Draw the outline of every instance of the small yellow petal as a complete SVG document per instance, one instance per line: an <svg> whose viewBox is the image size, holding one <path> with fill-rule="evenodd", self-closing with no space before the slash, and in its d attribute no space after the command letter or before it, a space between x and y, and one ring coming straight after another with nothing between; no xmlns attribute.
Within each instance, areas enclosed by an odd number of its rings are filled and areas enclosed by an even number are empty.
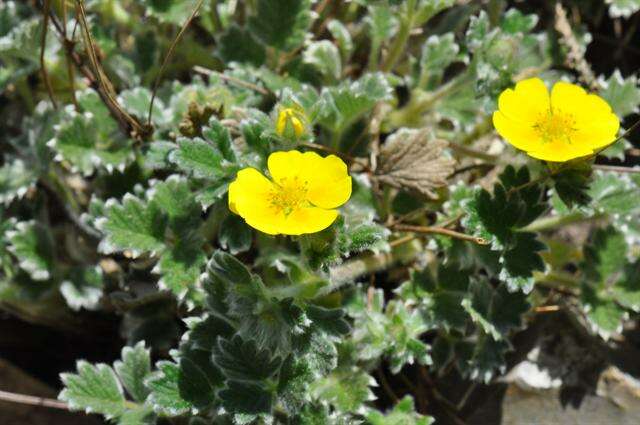
<svg viewBox="0 0 640 425"><path fill-rule="evenodd" d="M493 124L499 134L509 143L518 149L525 151L528 151L537 147L540 143L538 134L537 134L532 126L527 124L510 120L500 111L496 111L493 115Z"/></svg>
<svg viewBox="0 0 640 425"><path fill-rule="evenodd" d="M305 182L307 190L307 198L313 205L327 209L336 208L348 201L351 195L352 187L352 182L346 165L341 159L334 155L330 155L324 158L314 152L301 153L297 151L290 151L286 152L274 152L268 159L268 169L275 182L281 184L284 180L296 177Z"/></svg>
<svg viewBox="0 0 640 425"><path fill-rule="evenodd" d="M550 108L550 102L548 90L543 81L537 77L517 82L515 89L507 89L499 96L499 110L509 119L530 125L531 122L536 120L542 114L546 114Z"/></svg>

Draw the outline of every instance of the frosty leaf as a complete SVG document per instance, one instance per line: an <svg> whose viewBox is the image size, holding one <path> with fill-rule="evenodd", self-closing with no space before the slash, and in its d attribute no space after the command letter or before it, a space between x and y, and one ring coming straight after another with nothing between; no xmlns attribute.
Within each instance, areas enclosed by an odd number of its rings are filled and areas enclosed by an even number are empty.
<svg viewBox="0 0 640 425"><path fill-rule="evenodd" d="M145 385L149 388L150 392L148 401L152 405L155 412L171 416L178 416L187 412L192 408L192 404L182 398L179 387L179 368L177 364L170 362L163 361L156 364L158 371L150 375L145 381Z"/></svg>
<svg viewBox="0 0 640 425"><path fill-rule="evenodd" d="M198 279L202 268L206 262L206 257L201 247L203 241L198 237L183 236L162 254L156 266L153 271L161 275L161 277L158 283L160 287L168 289L181 298L194 286Z"/></svg>
<svg viewBox="0 0 640 425"><path fill-rule="evenodd" d="M591 237L589 242L584 248L584 261L581 265L583 272L583 281L581 287L581 302L591 325L600 335L606 339L613 333L621 330L623 319L628 316L624 306L637 307L637 302L640 298L639 289L636 282L632 283L634 278L637 278L635 267L628 264L627 257L628 247L623 234L617 231L612 226L604 229L598 229Z"/></svg>
<svg viewBox="0 0 640 425"><path fill-rule="evenodd" d="M213 361L221 370L228 379L248 381L261 381L270 378L276 374L279 369L282 362L282 358L272 356L268 350L258 348L252 340L243 340L240 336L236 336L229 340L219 338L213 352Z"/></svg>
<svg viewBox="0 0 640 425"><path fill-rule="evenodd" d="M217 394L222 401L224 407L229 411L234 413L251 414L266 413L271 411L274 395L260 383L233 380L226 383L226 387Z"/></svg>
<svg viewBox="0 0 640 425"><path fill-rule="evenodd" d="M319 119L321 124L334 131L340 133L352 124L364 114L372 110L377 102L388 99L391 92L391 88L385 78L382 74L366 74L358 80L350 83L344 83L336 87L324 88L318 105L319 109Z"/></svg>
<svg viewBox="0 0 640 425"><path fill-rule="evenodd" d="M166 217L155 203L147 203L128 193L124 196L121 205L114 200L109 200L105 207L105 216L97 222L98 228L106 234L100 245L102 252L108 253L125 250L131 250L135 255L139 255L143 252L159 252L164 246L164 236L166 224Z"/></svg>
<svg viewBox="0 0 640 425"><path fill-rule="evenodd" d="M342 70L341 58L338 49L334 44L327 40L322 40L309 44L303 54L303 58L304 62L312 65L317 68L320 73L331 78L336 80L340 78Z"/></svg>
<svg viewBox="0 0 640 425"><path fill-rule="evenodd" d="M606 0L607 4L609 4L609 15L613 18L620 18L618 17L628 18L639 10L640 10L640 0Z"/></svg>
<svg viewBox="0 0 640 425"><path fill-rule="evenodd" d="M119 95L118 100L121 105L131 114L137 117L141 122L146 121L148 117L152 94L147 88L141 87L136 87L136 88L122 91ZM169 122L170 118L161 99L155 99L153 108L152 119L152 123L159 127Z"/></svg>
<svg viewBox="0 0 640 425"><path fill-rule="evenodd" d="M460 49L455 41L455 37L453 33L448 33L441 36L437 35L430 36L423 45L420 61L420 86L424 88L433 86L440 83L447 67L462 57L459 54Z"/></svg>
<svg viewBox="0 0 640 425"><path fill-rule="evenodd" d="M103 293L103 284L102 269L98 266L93 267L75 267L70 270L65 280L61 283L60 290L67 303L72 309L77 310L83 309L93 310L97 308Z"/></svg>
<svg viewBox="0 0 640 425"><path fill-rule="evenodd" d="M346 61L351 54L354 48L353 41L351 35L345 25L338 20L333 19L327 24L327 29L331 32L332 36L336 41L336 43L340 51L341 57L343 61Z"/></svg>
<svg viewBox="0 0 640 425"><path fill-rule="evenodd" d="M124 397L121 385L112 368L105 364L92 365L84 361L78 361L77 367L78 374L61 374L61 378L66 388L59 395L60 400L67 402L71 410L80 410L90 413L99 413L109 418L116 418L122 415L126 410Z"/></svg>
<svg viewBox="0 0 640 425"><path fill-rule="evenodd" d="M144 402L150 391L144 385L144 381L150 373L150 351L144 347L144 342L141 342L132 347L124 347L121 354L122 360L114 362L114 368L128 393L138 402Z"/></svg>
<svg viewBox="0 0 640 425"><path fill-rule="evenodd" d="M199 178L217 179L223 175L222 164L223 159L221 153L211 144L199 138L189 139L181 137L178 141L179 148L173 151L169 156L169 160L174 163L185 172L190 173Z"/></svg>
<svg viewBox="0 0 640 425"><path fill-rule="evenodd" d="M38 175L32 168L28 168L21 159L5 159L5 164L0 169L0 203L7 205L15 199L22 198L27 192L31 188L35 185Z"/></svg>
<svg viewBox="0 0 640 425"><path fill-rule="evenodd" d="M55 244L50 229L46 226L36 221L18 222L13 230L7 231L6 235L9 243L8 248L18 259L20 267L29 273L34 280L48 280L52 275L55 258Z"/></svg>
<svg viewBox="0 0 640 425"><path fill-rule="evenodd" d="M398 20L389 5L379 4L381 5L371 5L368 9L368 14L366 21L369 27L370 35L374 43L378 45L384 41L391 38L397 32L398 26Z"/></svg>
<svg viewBox="0 0 640 425"><path fill-rule="evenodd" d="M306 36L307 31L312 22L311 7L311 2L308 0L258 0L256 7L257 14L249 19L249 28L254 35L263 42L268 45L284 51L292 50L302 44Z"/></svg>
<svg viewBox="0 0 640 425"><path fill-rule="evenodd" d="M433 423L433 418L419 414L415 410L414 401L412 397L407 395L394 406L392 410L384 414L378 411L372 409L366 416L368 422L372 425L395 425L399 424L408 425L429 425Z"/></svg>
<svg viewBox="0 0 640 425"><path fill-rule="evenodd" d="M640 89L637 77L633 75L624 79L619 70L616 70L608 80L601 82L604 87L600 94L609 104L612 108L616 115L622 118L633 113L638 112L638 108L640 104ZM640 8L640 1L637 6Z"/></svg>
<svg viewBox="0 0 640 425"><path fill-rule="evenodd" d="M104 128L104 122L97 121L104 118L95 116L90 113L80 114L69 112L69 118L62 121L53 139L49 142L49 146L57 153L56 157L57 161L68 161L73 171L78 171L85 175L91 175L97 167L104 167L110 172L116 169L123 170L126 165L133 160L134 156L128 141L120 134L117 126L110 128ZM111 120L108 116L106 119Z"/></svg>
<svg viewBox="0 0 640 425"><path fill-rule="evenodd" d="M504 286L500 286L494 289L486 281L476 281L471 284L469 290L469 296L462 303L463 308L468 312L474 323L482 327L483 331L495 340L499 340L506 339L508 332L521 326L522 315L528 311L529 306L524 295L519 292L513 293L509 293Z"/></svg>
<svg viewBox="0 0 640 425"><path fill-rule="evenodd" d="M432 198L436 197L433 189L446 185L446 179L454 170L455 160L444 155L444 150L448 146L448 142L433 138L427 129L416 130L401 129L389 137L383 146L380 153L380 162L378 179L385 183L398 188L413 189Z"/></svg>
<svg viewBox="0 0 640 425"><path fill-rule="evenodd" d="M341 412L356 412L364 402L375 400L375 396L369 387L377 385L374 379L364 371L358 370L336 370L329 375L314 382L311 386L310 392L316 397L332 405Z"/></svg>
<svg viewBox="0 0 640 425"><path fill-rule="evenodd" d="M252 243L252 232L243 219L236 215L228 215L222 222L220 226L218 238L221 247L228 250L231 254L235 254L249 250Z"/></svg>

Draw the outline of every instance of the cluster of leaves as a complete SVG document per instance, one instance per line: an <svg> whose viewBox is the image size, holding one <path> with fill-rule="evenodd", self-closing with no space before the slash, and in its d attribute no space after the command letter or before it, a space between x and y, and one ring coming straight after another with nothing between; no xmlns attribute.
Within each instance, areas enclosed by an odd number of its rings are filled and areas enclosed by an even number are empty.
<svg viewBox="0 0 640 425"><path fill-rule="evenodd" d="M539 74L550 81L569 76L550 68L565 63L552 31L545 31L537 17L503 7L505 2L456 2L452 0L313 2L308 0L206 1L174 50L175 35L192 14L195 1L80 1L89 17L90 29L75 21L75 8L63 9L53 2L43 57L48 80L39 72L43 11L13 0L0 4L0 111L10 119L0 124L4 140L0 170L0 303L13 313L50 326L80 326L88 309L118 315L128 345L113 366L78 361L76 373L63 374L62 398L71 409L100 414L121 425L155 424L165 418L182 418L192 423L428 424L430 411L407 395L391 407L379 399L377 371L394 375L416 367L434 375L453 366L465 379L489 382L505 370L513 334L522 328L535 307L562 283L575 293L576 314L605 339L620 330L625 320L639 311L640 180L634 176L592 170L591 163L578 164L546 180L538 163L501 166L519 159L491 137L490 116L499 93L526 75ZM335 223L318 234L275 238L256 231L229 210L227 191L238 170L251 166L265 173L269 153L289 149L329 151L341 156L350 166L354 192ZM601 94L621 118L638 113L640 94L637 77L615 74L597 79ZM585 247L577 249L553 231L562 225L585 221ZM291 107L304 120L304 132L278 132L278 112ZM609 1L611 16L626 16L638 9L633 1ZM123 122L148 122L148 134L133 133ZM624 143L604 155L624 159ZM477 158L495 173L477 173ZM159 76L163 81L153 99L151 88ZM175 52L165 67L160 67L166 51ZM46 98L50 87L57 104Z"/></svg>

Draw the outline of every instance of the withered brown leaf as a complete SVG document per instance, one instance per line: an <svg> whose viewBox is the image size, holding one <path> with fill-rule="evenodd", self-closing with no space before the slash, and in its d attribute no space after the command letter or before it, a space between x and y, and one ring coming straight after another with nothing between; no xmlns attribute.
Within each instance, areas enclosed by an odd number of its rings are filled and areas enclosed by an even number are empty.
<svg viewBox="0 0 640 425"><path fill-rule="evenodd" d="M380 164L377 171L377 180L397 188L414 189L432 198L436 197L433 189L446 185L446 180L454 171L455 160L445 155L444 151L448 146L448 142L434 137L428 129L401 129L388 137L380 152Z"/></svg>

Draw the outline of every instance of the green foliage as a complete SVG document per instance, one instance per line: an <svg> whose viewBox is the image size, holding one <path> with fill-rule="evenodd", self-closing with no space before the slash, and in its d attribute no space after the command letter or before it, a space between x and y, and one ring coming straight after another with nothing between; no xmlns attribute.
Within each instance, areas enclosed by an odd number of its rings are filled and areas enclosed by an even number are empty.
<svg viewBox="0 0 640 425"><path fill-rule="evenodd" d="M115 362L115 370L106 364L92 365L84 361L78 361L77 366L77 374L62 374L61 378L66 388L60 394L59 398L67 403L72 410L80 410L89 413L99 413L110 419L118 420L119 424L139 423L150 414L148 410L126 399L123 387L139 402L138 398L147 391L141 386L143 381L149 375L149 352L144 348L144 344L140 343L134 347L125 347L122 352L122 361Z"/></svg>
<svg viewBox="0 0 640 425"><path fill-rule="evenodd" d="M501 146L490 120L501 92L526 77L539 76L547 83L589 77L566 63L565 41L535 6L518 2L460 2L452 0L317 2L306 0L204 1L197 15L181 33L198 2L146 0L138 2L84 1L87 23L74 28L77 10L53 2L41 67L42 4L8 1L0 3L0 129L4 142L0 162L0 307L16 318L66 331L82 325L92 342L96 323L118 332L128 345L113 366L78 361L76 373L62 374L62 398L72 410L97 413L120 425L191 424L327 424L420 425L451 420L442 414L460 400L443 400L452 385L494 384L507 370L507 355L519 339L514 337L547 302L557 304L574 323L606 339L617 333L640 313L640 180L636 174L598 171L592 162L616 158L625 166L634 163L630 141L618 142L595 160L577 160L561 170ZM294 236L263 234L230 210L228 189L240 170L250 167L269 177L269 154L288 150L313 151L325 157L332 154L345 162L353 184L350 200L338 208L338 219L320 232ZM591 80L625 125L637 115L640 96L637 73L614 72ZM306 125L302 137L289 137L277 128L279 111L294 107ZM578 17L567 7L577 41L583 51L589 41L593 10L585 5ZM633 0L607 0L611 17L629 17L639 9ZM613 57L610 69L633 70ZM95 55L87 47L86 34L91 34Z"/></svg>

